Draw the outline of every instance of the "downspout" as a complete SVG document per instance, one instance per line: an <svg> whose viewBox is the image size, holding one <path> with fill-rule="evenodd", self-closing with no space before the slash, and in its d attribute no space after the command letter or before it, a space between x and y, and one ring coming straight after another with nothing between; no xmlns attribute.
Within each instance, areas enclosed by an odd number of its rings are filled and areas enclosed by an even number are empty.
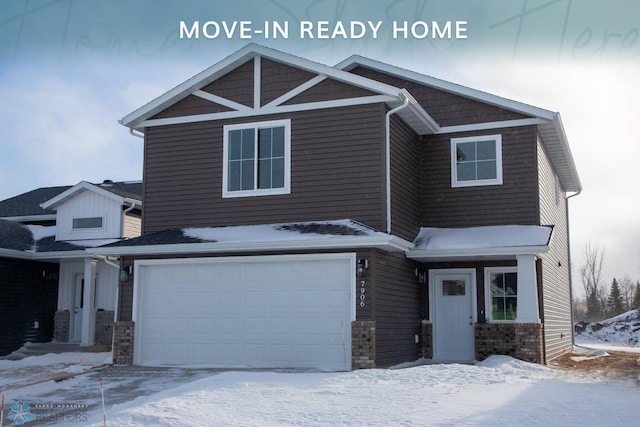
<svg viewBox="0 0 640 427"><path fill-rule="evenodd" d="M565 197L566 203L566 213L567 235L568 262L569 276L569 290L571 313L571 325L572 335L571 333L572 341L572 347L575 346L575 342L574 325L575 324L574 311L573 289L572 268L572 263L570 239L569 214L569 199L576 196L580 194L583 188L579 188L579 190L569 196Z"/></svg>
<svg viewBox="0 0 640 427"><path fill-rule="evenodd" d="M390 116L395 113L407 107L410 99L401 92L399 97L404 98L402 105L388 111L385 117L385 144L386 166L386 230L387 234L391 234L391 163L390 159L391 151L390 146L391 142L390 127Z"/></svg>
<svg viewBox="0 0 640 427"><path fill-rule="evenodd" d="M140 133L135 133L133 128L129 128L129 133L134 136L139 138L144 139L144 134Z"/></svg>

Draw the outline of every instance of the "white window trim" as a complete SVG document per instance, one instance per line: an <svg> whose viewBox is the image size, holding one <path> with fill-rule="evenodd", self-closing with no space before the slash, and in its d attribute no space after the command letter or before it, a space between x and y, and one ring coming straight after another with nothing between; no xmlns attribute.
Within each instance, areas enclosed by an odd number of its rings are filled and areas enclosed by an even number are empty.
<svg viewBox="0 0 640 427"><path fill-rule="evenodd" d="M71 223L71 229L73 233L92 232L101 230L105 230L105 226L106 220L105 216L101 216L96 216L73 217L72 216ZM80 219L87 219L90 218L101 218L101 227L82 227L78 228L74 227L75 220Z"/></svg>
<svg viewBox="0 0 640 427"><path fill-rule="evenodd" d="M492 273L517 273L517 266L511 266L509 267L484 267L484 283L485 305L485 321L491 323L516 323L518 315L516 311L516 319L510 320L496 320L492 319L492 303L491 298L490 275ZM518 288L517 300L519 306L520 300L519 286Z"/></svg>
<svg viewBox="0 0 640 427"><path fill-rule="evenodd" d="M452 138L450 143L451 151L451 185L453 188L478 186L501 185L503 184L502 152L502 138L500 134L495 135L483 135L458 138ZM458 181L457 176L457 144L461 143L478 141L479 140L494 140L496 144L496 170L497 174L495 179L490 179L467 181Z"/></svg>
<svg viewBox="0 0 640 427"><path fill-rule="evenodd" d="M223 165L222 198L232 198L261 196L291 194L290 183L290 177L291 155L290 147L291 139L291 119L277 120L227 125L223 126ZM268 128L274 127L284 127L284 154L285 158L284 167L284 185L282 188L260 189L246 190L228 191L228 156L229 152L228 145L228 138L229 132L233 130L253 128L255 129ZM253 173L257 173L257 167Z"/></svg>

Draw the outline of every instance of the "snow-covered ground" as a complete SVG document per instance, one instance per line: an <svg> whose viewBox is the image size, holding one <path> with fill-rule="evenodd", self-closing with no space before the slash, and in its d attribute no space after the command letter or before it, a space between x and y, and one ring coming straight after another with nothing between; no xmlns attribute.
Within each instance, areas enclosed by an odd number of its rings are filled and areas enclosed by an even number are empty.
<svg viewBox="0 0 640 427"><path fill-rule="evenodd" d="M110 353L65 353L28 357L18 361L0 360L0 391L4 396L4 425L15 425L19 419L26 420L25 425L103 425L105 415L109 426L181 426L204 425L228 426L299 425L386 425L561 426L623 426L638 425L640 418L640 378L617 381L579 371L561 370L528 363L504 356L494 356L474 365L450 364L416 364L394 369L379 369L337 373L266 371L227 371L180 368L110 367ZM589 325L579 336L572 360L577 361L607 356L606 351L640 352L640 346L628 345L638 341L640 313L633 311L603 322L598 326Z"/></svg>
<svg viewBox="0 0 640 427"><path fill-rule="evenodd" d="M576 343L584 345L600 347L610 345L628 347L633 350L640 352L640 309L635 309L605 320L588 324L581 322L577 324Z"/></svg>

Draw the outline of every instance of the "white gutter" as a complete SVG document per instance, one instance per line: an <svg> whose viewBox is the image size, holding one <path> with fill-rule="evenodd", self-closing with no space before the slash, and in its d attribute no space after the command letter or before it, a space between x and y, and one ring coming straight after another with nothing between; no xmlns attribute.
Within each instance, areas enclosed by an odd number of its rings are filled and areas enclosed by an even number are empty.
<svg viewBox="0 0 640 427"><path fill-rule="evenodd" d="M23 216L1 217L0 219L15 222L21 222L44 221L50 221L56 219L56 214L45 214L43 215L29 215Z"/></svg>
<svg viewBox="0 0 640 427"><path fill-rule="evenodd" d="M290 241L236 242L211 242L151 245L103 247L87 248L86 251L90 254L106 256L135 255L183 254L209 253L258 252L292 250L354 249L373 247L383 249L392 250L396 252L405 252L411 249L414 245L413 243L392 235L385 235L381 236L349 236L321 239L310 239Z"/></svg>
<svg viewBox="0 0 640 427"><path fill-rule="evenodd" d="M390 156L391 152L390 145L390 116L395 113L407 107L409 103L409 99L402 91L399 96L404 99L402 105L388 111L385 117L385 129L386 133L385 137L386 171L386 231L389 235L391 232L391 165Z"/></svg>
<svg viewBox="0 0 640 427"><path fill-rule="evenodd" d="M427 259L431 260L441 258L450 258L476 256L500 256L523 255L545 253L549 252L549 245L542 246L525 246L503 247L479 248L456 249L438 250L409 250L407 253L407 258L412 259Z"/></svg>
<svg viewBox="0 0 640 427"><path fill-rule="evenodd" d="M134 136L139 138L144 139L144 134L142 133L136 133L134 130L134 128L129 128L129 133ZM119 122L122 124L122 123L120 120Z"/></svg>

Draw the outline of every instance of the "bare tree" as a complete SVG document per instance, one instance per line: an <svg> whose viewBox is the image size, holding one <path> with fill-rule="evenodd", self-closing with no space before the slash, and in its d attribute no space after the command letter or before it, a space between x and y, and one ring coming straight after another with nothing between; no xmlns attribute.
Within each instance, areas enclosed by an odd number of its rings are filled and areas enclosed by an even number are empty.
<svg viewBox="0 0 640 427"><path fill-rule="evenodd" d="M601 284L601 275L604 256L604 250L601 246L593 245L590 241L586 241L584 248L584 264L580 267L580 272L582 283L587 301L588 318L595 321L602 314L607 292Z"/></svg>
<svg viewBox="0 0 640 427"><path fill-rule="evenodd" d="M620 291L623 299L626 311L633 308L633 299L635 295L635 290L636 286L632 279L626 274L619 282Z"/></svg>

